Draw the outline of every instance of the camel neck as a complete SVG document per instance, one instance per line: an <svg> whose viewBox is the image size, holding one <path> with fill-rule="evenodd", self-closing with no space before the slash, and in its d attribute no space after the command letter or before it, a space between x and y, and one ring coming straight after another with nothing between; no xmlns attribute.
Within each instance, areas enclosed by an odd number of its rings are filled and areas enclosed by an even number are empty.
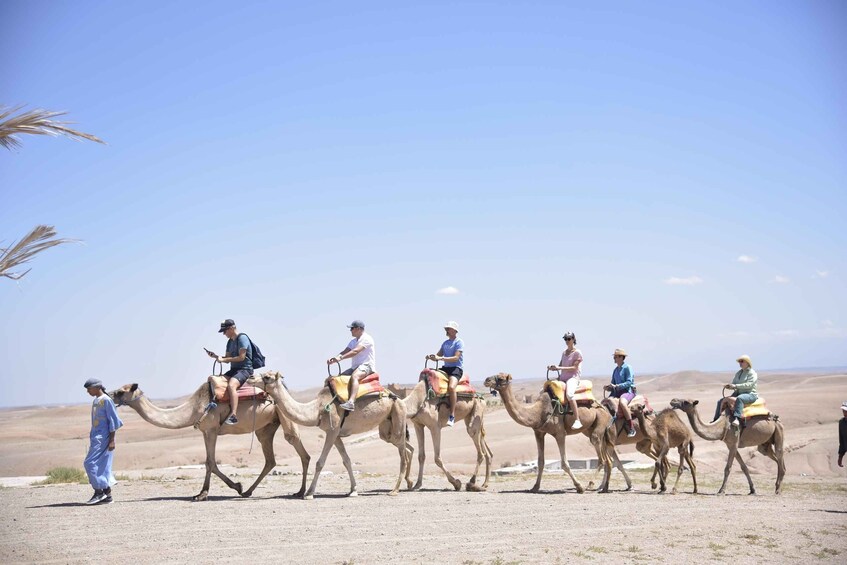
<svg viewBox="0 0 847 565"><path fill-rule="evenodd" d="M202 397L202 393L207 390L205 384L184 403L176 407L167 409L156 407L145 395L126 404L140 414L144 420L158 427L170 429L179 429L193 426L202 415L205 407L205 401Z"/></svg>
<svg viewBox="0 0 847 565"><path fill-rule="evenodd" d="M636 417L639 423L642 433L646 438L651 440L651 441L655 439L655 431L652 426L648 423L646 418L643 413L644 412L640 410L636 412Z"/></svg>
<svg viewBox="0 0 847 565"><path fill-rule="evenodd" d="M296 401L290 394L287 389L280 380L276 385L267 389L267 391L272 397L285 417L299 425L314 427L319 425L320 415L323 408L321 401L321 394L317 398L305 404Z"/></svg>
<svg viewBox="0 0 847 565"><path fill-rule="evenodd" d="M402 401L407 417L413 417L418 414L418 413L427 399L426 383L422 380L419 381L406 397Z"/></svg>
<svg viewBox="0 0 847 565"><path fill-rule="evenodd" d="M698 411L695 406L687 415L693 430L697 435L704 439L711 441L723 440L726 436L729 423L725 414L722 414L717 421L709 424L704 423L701 419Z"/></svg>
<svg viewBox="0 0 847 565"><path fill-rule="evenodd" d="M500 395L507 412L518 424L535 429L543 425L544 421L540 419L544 402L540 399L530 406L516 401L510 384L500 388Z"/></svg>

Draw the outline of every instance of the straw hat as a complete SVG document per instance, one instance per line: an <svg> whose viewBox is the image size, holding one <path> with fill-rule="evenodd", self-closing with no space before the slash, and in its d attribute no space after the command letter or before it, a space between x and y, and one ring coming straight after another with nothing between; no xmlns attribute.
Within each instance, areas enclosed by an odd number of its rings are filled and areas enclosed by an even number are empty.
<svg viewBox="0 0 847 565"><path fill-rule="evenodd" d="M737 362L746 361L752 368L752 362L749 356L747 355L743 355L736 359Z"/></svg>
<svg viewBox="0 0 847 565"><path fill-rule="evenodd" d="M626 350L618 348L620 349L615 349L614 354L614 356L618 356L619 355L625 357L627 356Z"/></svg>

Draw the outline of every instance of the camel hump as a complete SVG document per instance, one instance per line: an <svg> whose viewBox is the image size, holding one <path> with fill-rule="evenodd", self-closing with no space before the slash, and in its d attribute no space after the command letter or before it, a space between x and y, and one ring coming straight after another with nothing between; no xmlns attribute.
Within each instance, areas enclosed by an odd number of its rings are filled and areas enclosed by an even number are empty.
<svg viewBox="0 0 847 565"><path fill-rule="evenodd" d="M359 386L356 398L357 399L370 395L382 393L384 390L380 382L378 373L371 373L359 381ZM329 380L329 384L330 390L341 403L348 401L348 386L351 375L338 375Z"/></svg>

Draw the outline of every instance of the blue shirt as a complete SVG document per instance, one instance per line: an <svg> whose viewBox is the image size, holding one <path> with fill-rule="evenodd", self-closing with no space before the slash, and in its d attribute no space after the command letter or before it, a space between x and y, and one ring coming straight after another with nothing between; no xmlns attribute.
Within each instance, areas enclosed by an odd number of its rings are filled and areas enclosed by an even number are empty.
<svg viewBox="0 0 847 565"><path fill-rule="evenodd" d="M231 363L231 369L245 369L252 370L252 346L248 337L244 334L238 334L235 340L229 340L227 341L225 357L238 357L240 349L246 349L246 355L244 361Z"/></svg>
<svg viewBox="0 0 847 565"><path fill-rule="evenodd" d="M107 439L110 434L120 428L123 424L117 414L116 409L110 397L104 393L93 400L91 414L91 424L90 437L92 440L99 437Z"/></svg>
<svg viewBox="0 0 847 565"><path fill-rule="evenodd" d="M464 347L463 342L459 337L454 340L447 340L443 342L440 350L442 356L449 357L453 357L459 352L463 352ZM457 362L445 362L444 367L454 367L463 368L463 354L461 354Z"/></svg>
<svg viewBox="0 0 847 565"><path fill-rule="evenodd" d="M613 392L614 395L619 395L625 393L634 392L634 376L630 367L624 362L620 367L616 367L613 372L611 384L615 385L615 388Z"/></svg>

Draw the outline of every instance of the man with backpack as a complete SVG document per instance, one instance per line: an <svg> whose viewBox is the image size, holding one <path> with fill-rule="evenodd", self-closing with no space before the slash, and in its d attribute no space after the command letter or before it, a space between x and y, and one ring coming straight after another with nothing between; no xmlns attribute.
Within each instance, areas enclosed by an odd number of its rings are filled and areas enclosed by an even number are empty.
<svg viewBox="0 0 847 565"><path fill-rule="evenodd" d="M253 373L254 368L264 367L264 358L246 334L238 333L234 320L227 319L220 323L219 333L223 333L227 337L226 352L224 357L217 356L214 352L206 352L220 363L229 363L231 368L222 375L226 378L229 393L231 412L230 416L225 420L224 424L229 425L238 424L236 413L238 404L237 390Z"/></svg>

